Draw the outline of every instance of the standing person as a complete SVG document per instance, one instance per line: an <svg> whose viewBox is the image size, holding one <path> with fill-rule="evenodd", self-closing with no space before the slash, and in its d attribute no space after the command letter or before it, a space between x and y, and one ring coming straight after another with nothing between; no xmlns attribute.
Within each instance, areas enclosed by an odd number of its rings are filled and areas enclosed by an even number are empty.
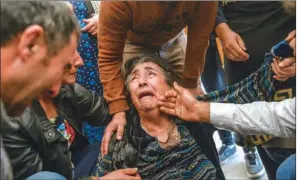
<svg viewBox="0 0 297 180"><path fill-rule="evenodd" d="M122 125L118 127L112 122L106 129L106 135L103 139L102 145L107 145L112 132L118 128L117 135L120 140L126 123L125 111L129 109L124 93L124 82L121 73L121 68L123 64L137 56L147 53L158 53L164 60L169 62L179 77L183 82L183 86L190 89L196 94L201 93L200 82L200 76L202 72L204 64L204 59L208 45L208 40L214 24L217 8L217 2L188 2L182 1L170 2L168 1L164 2L150 1L152 2L137 1L125 2L107 1L101 3L100 7L99 28L98 35L99 59L98 64L104 92L104 96L109 104L110 113L114 115L113 120L120 121ZM187 25L188 30L188 34L186 37L184 29Z"/></svg>
<svg viewBox="0 0 297 180"><path fill-rule="evenodd" d="M79 68L76 77L76 82L86 88L96 92L100 95L103 94L102 90L102 86L99 73L97 61L98 55L97 30L98 32L98 20L100 1L69 1L73 8L73 10L77 17L80 25L81 31L80 42L77 50L80 55L84 61L85 65ZM105 127L94 127L87 123L84 123L84 131L88 138L91 143L94 143L102 140L103 132Z"/></svg>
<svg viewBox="0 0 297 180"><path fill-rule="evenodd" d="M246 77L261 66L264 53L268 51L273 45L282 40L290 32L295 29L295 18L287 14L284 9L281 2L260 2L229 2L224 5L220 4L216 23L215 32L222 42L223 47L226 57L224 64L227 77L228 85L233 85ZM258 148L262 160L269 178L271 179L275 179L276 170L280 163L290 152L290 147L288 150L275 147L272 142L264 144L268 147L270 144L270 148ZM259 156L252 151L245 149L245 156L248 176L252 178L260 177L264 172ZM220 151L222 159L227 159L235 153L234 142L231 132L225 131L220 132L224 144ZM295 79L290 79L285 83L281 83L272 101L278 101L288 97L292 97L295 93ZM274 156L279 158L270 159Z"/></svg>
<svg viewBox="0 0 297 180"><path fill-rule="evenodd" d="M72 58L76 51L79 34L79 29L76 18L67 5L61 2L48 2L44 1L36 2L1 2L1 96L1 133L7 131L7 126L11 124L7 116L16 116L21 114L34 98L44 91L50 88L53 90L53 94L57 94L60 88L62 79L64 72L69 70L69 64L72 64ZM1 179L12 179L12 173L10 169L10 164L2 145L2 137L1 139ZM50 176L56 178L59 176Z"/></svg>

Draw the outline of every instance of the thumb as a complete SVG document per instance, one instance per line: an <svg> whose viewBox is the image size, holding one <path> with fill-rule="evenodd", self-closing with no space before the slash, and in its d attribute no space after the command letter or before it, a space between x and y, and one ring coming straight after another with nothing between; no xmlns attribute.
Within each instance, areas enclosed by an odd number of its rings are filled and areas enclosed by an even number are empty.
<svg viewBox="0 0 297 180"><path fill-rule="evenodd" d="M138 171L138 168L128 168L126 169L122 169L122 172L127 175L136 175Z"/></svg>
<svg viewBox="0 0 297 180"><path fill-rule="evenodd" d="M296 36L296 30L295 30L291 32L290 32L286 38L285 41L289 42L290 41Z"/></svg>
<svg viewBox="0 0 297 180"><path fill-rule="evenodd" d="M173 86L175 90L178 94L182 94L185 89L186 88L184 88L179 85L177 85L179 84L175 82L174 81Z"/></svg>
<svg viewBox="0 0 297 180"><path fill-rule="evenodd" d="M242 50L246 51L245 43L244 42L240 36L238 34L236 37L237 42L241 49L244 49Z"/></svg>
<svg viewBox="0 0 297 180"><path fill-rule="evenodd" d="M287 58L283 60L283 61L279 63L279 65L281 68L285 67L290 66L295 62L295 58L293 57L289 58Z"/></svg>

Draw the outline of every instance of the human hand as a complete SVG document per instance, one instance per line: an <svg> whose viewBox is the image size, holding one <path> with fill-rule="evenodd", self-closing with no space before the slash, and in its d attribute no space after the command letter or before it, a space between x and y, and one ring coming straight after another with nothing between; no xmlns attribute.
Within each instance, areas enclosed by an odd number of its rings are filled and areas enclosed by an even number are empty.
<svg viewBox="0 0 297 180"><path fill-rule="evenodd" d="M97 35L98 25L98 15L99 14L95 15L92 17L88 19L86 19L82 20L86 23L88 24L80 30L83 32L87 32L94 36Z"/></svg>
<svg viewBox="0 0 297 180"><path fill-rule="evenodd" d="M117 134L117 136L116 134L117 140L121 140L123 136L124 132L124 128L126 124L126 116L125 112L117 112L119 113L115 113L112 120L108 125L105 130L101 145L101 155L103 156L107 154L108 152L108 147L110 140L111 137L116 130Z"/></svg>
<svg viewBox="0 0 297 180"><path fill-rule="evenodd" d="M286 81L288 78L296 76L296 58L294 57L285 58L285 59L281 61L279 59L275 58L274 57L273 62L272 65L271 63L272 69L275 74L273 77L275 79L279 81Z"/></svg>
<svg viewBox="0 0 297 180"><path fill-rule="evenodd" d="M196 97L197 96L199 96L204 94L206 93L202 90L201 86L197 86L196 88L188 88L188 90L192 95Z"/></svg>
<svg viewBox="0 0 297 180"><path fill-rule="evenodd" d="M110 173L104 176L99 178L101 180L120 180L118 179L125 180L141 180L141 178L139 174L137 173L138 169L136 168L129 168L125 169L122 169L113 171Z"/></svg>
<svg viewBox="0 0 297 180"><path fill-rule="evenodd" d="M285 40L286 41L288 42L290 46L293 50L293 55L296 56L296 30L293 30L293 31L289 33Z"/></svg>
<svg viewBox="0 0 297 180"><path fill-rule="evenodd" d="M240 36L240 35L230 29L228 25L225 23L220 23L216 28L216 33L220 40L221 40L224 52L224 53L228 58L229 59L233 61L245 61L249 59L249 54L245 53L246 49L245 44L243 40Z"/></svg>
<svg viewBox="0 0 297 180"><path fill-rule="evenodd" d="M199 121L208 120L210 116L203 116L206 115L199 110L207 110L207 105L208 107L208 112L209 110L209 104L200 102L196 99L190 91L180 86L175 82L174 85L174 90L170 90L165 93L165 96L160 97L159 105L161 111L170 115L176 116L182 119L182 120L191 121Z"/></svg>

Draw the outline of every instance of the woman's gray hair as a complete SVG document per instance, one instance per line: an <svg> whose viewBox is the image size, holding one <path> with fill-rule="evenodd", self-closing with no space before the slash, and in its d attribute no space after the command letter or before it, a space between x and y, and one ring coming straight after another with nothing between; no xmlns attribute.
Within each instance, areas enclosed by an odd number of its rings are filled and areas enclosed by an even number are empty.
<svg viewBox="0 0 297 180"><path fill-rule="evenodd" d="M42 27L45 33L44 39L48 45L49 51L49 55L53 55L55 54L66 45L69 43L71 35L74 33L77 35L77 39L79 40L80 32L79 24L75 15L68 6L67 6L65 2L51 1L41 1L7 1L1 2L1 47L8 43L20 33L24 31L28 27L32 25L38 25Z"/></svg>
<svg viewBox="0 0 297 180"><path fill-rule="evenodd" d="M129 84L131 80L131 74L133 70L137 65L142 64L147 62L151 62L157 64L161 69L165 78L166 83L171 87L173 86L173 82L177 80L178 76L177 76L174 74L170 65L167 61L163 60L157 53L146 52L148 53L145 53L132 59L125 63L122 70L124 76L125 84L125 92L128 98L129 94Z"/></svg>

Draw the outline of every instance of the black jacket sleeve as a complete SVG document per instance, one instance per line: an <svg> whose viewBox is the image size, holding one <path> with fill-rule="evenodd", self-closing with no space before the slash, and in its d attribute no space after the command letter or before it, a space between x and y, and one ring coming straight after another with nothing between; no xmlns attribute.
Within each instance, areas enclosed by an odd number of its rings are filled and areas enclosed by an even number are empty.
<svg viewBox="0 0 297 180"><path fill-rule="evenodd" d="M227 23L228 22L226 18L225 17L223 10L223 3L221 2L220 1L218 5L217 16L215 22L215 27L216 27L221 23L225 23L223 22Z"/></svg>
<svg viewBox="0 0 297 180"><path fill-rule="evenodd" d="M83 87L76 83L72 87L74 95L74 104L81 115L82 115L83 121L86 121L92 125L99 126L104 126L108 124L111 120L112 116L109 113L108 105L103 96L101 96L94 92Z"/></svg>

